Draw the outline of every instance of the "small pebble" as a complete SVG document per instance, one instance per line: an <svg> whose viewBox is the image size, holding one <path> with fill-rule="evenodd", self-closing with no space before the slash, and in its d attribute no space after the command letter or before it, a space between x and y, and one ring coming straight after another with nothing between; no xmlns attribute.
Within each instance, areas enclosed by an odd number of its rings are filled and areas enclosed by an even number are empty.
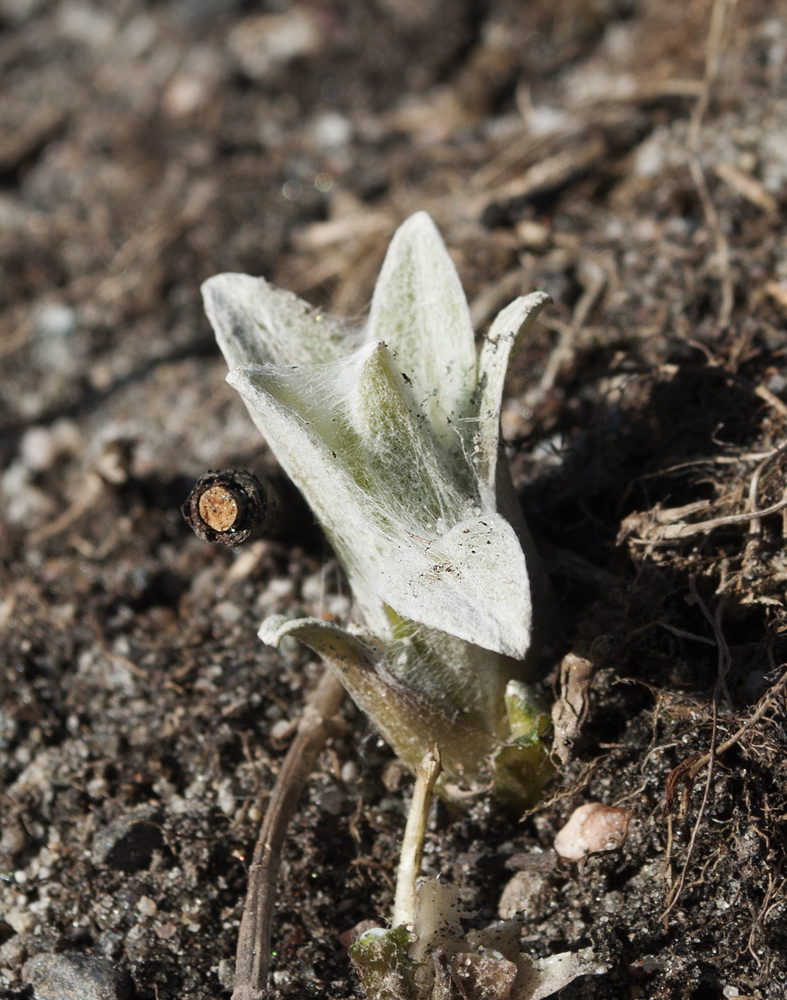
<svg viewBox="0 0 787 1000"><path fill-rule="evenodd" d="M624 838L627 821L627 810L607 806L600 803L589 803L576 809L555 838L554 846L556 851L560 856L569 860L579 860L588 854L617 848Z"/></svg>
<svg viewBox="0 0 787 1000"><path fill-rule="evenodd" d="M162 108L167 115L172 118L180 118L189 115L203 107L207 102L210 96L210 92L204 81L192 75L184 74L178 74L169 83L162 98Z"/></svg>
<svg viewBox="0 0 787 1000"><path fill-rule="evenodd" d="M545 879L540 874L526 871L518 871L504 888L498 908L498 914L502 920L512 919L520 915L527 917L533 917L536 913L539 898L545 887Z"/></svg>
<svg viewBox="0 0 787 1000"><path fill-rule="evenodd" d="M113 869L130 873L147 868L151 861L154 850L162 850L165 846L159 823L159 815L157 807L150 805L144 805L117 819L93 838L92 849L94 863Z"/></svg>
<svg viewBox="0 0 787 1000"><path fill-rule="evenodd" d="M541 223L531 220L526 219L519 222L516 227L516 234L521 243L528 249L539 250L543 250L548 247L550 240L550 232L549 228Z"/></svg>
<svg viewBox="0 0 787 1000"><path fill-rule="evenodd" d="M25 847L27 843L27 836L22 826L17 823L12 823L7 826L3 827L2 834L0 838L0 851L9 855L14 855L22 851Z"/></svg>
<svg viewBox="0 0 787 1000"><path fill-rule="evenodd" d="M74 309L63 304L53 303L44 307L38 315L36 326L36 336L50 338L65 338L74 332L77 324L77 315Z"/></svg>
<svg viewBox="0 0 787 1000"><path fill-rule="evenodd" d="M86 955L74 953L52 954L43 953L36 955L27 962L23 972L25 979L33 985L36 1000L125 1000L132 995L133 985L129 975L118 968L116 963L100 955Z"/></svg>
<svg viewBox="0 0 787 1000"><path fill-rule="evenodd" d="M310 129L311 139L315 146L322 151L328 151L338 149L348 144L352 136L352 124L347 117L335 111L329 111L316 118Z"/></svg>
<svg viewBox="0 0 787 1000"><path fill-rule="evenodd" d="M35 917L31 911L25 906L17 906L6 911L3 920L18 934L28 934L33 931L36 922Z"/></svg>
<svg viewBox="0 0 787 1000"><path fill-rule="evenodd" d="M57 458L57 449L54 437L48 429L43 427L31 427L23 435L20 442L20 454L22 461L26 468L33 472L40 472L51 468Z"/></svg>
<svg viewBox="0 0 787 1000"><path fill-rule="evenodd" d="M292 736L297 726L297 721L290 719L280 719L271 727L270 734L271 741L275 744L282 744Z"/></svg>
<svg viewBox="0 0 787 1000"><path fill-rule="evenodd" d="M226 990L230 990L234 987L235 964L234 959L225 958L220 960L218 964L217 975L221 986Z"/></svg>
<svg viewBox="0 0 787 1000"><path fill-rule="evenodd" d="M226 816L233 816L237 806L233 778L227 777L220 782L217 792L217 799L219 807Z"/></svg>
<svg viewBox="0 0 787 1000"><path fill-rule="evenodd" d="M214 609L215 613L225 624L230 625L235 624L242 616L242 611L240 607L232 601L226 600L217 604Z"/></svg>
<svg viewBox="0 0 787 1000"><path fill-rule="evenodd" d="M228 45L241 70L251 79L261 81L269 79L283 66L295 59L313 55L321 48L322 42L320 27L308 11L296 6L289 12L279 15L273 14L252 16L240 22L229 34Z"/></svg>
<svg viewBox="0 0 787 1000"><path fill-rule="evenodd" d="M146 895L141 895L137 902L137 910L142 917L151 917L157 913L157 905L155 901Z"/></svg>
<svg viewBox="0 0 787 1000"><path fill-rule="evenodd" d="M0 946L0 966L14 968L19 968L25 960L31 947L40 947L40 940L28 934L16 933Z"/></svg>
<svg viewBox="0 0 787 1000"><path fill-rule="evenodd" d="M60 6L58 13L58 26L60 34L71 41L82 43L99 50L106 48L112 40L116 32L116 23L112 14L97 5L80 2L66 2Z"/></svg>
<svg viewBox="0 0 787 1000"><path fill-rule="evenodd" d="M343 764L340 772L342 781L347 785L354 785L358 779L359 774L357 764L351 760Z"/></svg>

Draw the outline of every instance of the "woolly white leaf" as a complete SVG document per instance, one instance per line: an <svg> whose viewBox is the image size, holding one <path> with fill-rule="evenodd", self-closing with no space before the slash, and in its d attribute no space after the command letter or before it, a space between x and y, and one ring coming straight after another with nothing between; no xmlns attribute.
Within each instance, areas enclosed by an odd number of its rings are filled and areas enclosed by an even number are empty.
<svg viewBox="0 0 787 1000"><path fill-rule="evenodd" d="M242 395L282 466L308 498L349 573L353 589L368 617L378 619L380 605L389 604L397 614L506 655L524 659L529 645L531 610L525 558L513 529L496 513L468 517L468 500L449 476L431 439L417 426L394 384L390 357L384 344L369 344L343 361L311 369L247 366L230 373L229 381Z"/></svg>
<svg viewBox="0 0 787 1000"><path fill-rule="evenodd" d="M475 388L477 359L472 326L465 296L454 265L433 222L427 213L419 212L408 219L396 232L389 247L373 297L368 334L370 338L384 341L395 354L398 362L412 383L414 396L428 419L432 432L452 449L458 446L456 429L449 425L465 412L468 401Z"/></svg>
<svg viewBox="0 0 787 1000"><path fill-rule="evenodd" d="M315 310L295 295L272 286L263 279L236 273L226 273L214 277L205 282L202 287L205 309L230 370L243 364L320 364L339 359L347 353L344 325L337 319Z"/></svg>
<svg viewBox="0 0 787 1000"><path fill-rule="evenodd" d="M513 301L498 315L492 325L481 349L479 360L478 391L480 395L477 405L477 411L480 416L475 449L481 498L486 504L494 508L497 502L497 466L499 454L499 426L503 395L504 383L510 359L535 320L551 299L546 293L536 292Z"/></svg>

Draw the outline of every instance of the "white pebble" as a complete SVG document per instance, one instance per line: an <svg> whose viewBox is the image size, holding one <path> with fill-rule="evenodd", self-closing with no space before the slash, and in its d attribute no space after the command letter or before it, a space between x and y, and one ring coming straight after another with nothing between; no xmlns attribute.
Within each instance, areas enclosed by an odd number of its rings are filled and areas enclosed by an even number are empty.
<svg viewBox="0 0 787 1000"><path fill-rule="evenodd" d="M39 472L51 468L57 458L57 448L55 439L51 432L43 427L31 427L23 435L20 442L20 454L22 461L26 468L34 472Z"/></svg>
<svg viewBox="0 0 787 1000"><path fill-rule="evenodd" d="M225 624L230 625L234 624L239 620L242 615L242 611L233 601L225 600L216 605L214 609L215 613Z"/></svg>
<svg viewBox="0 0 787 1000"><path fill-rule="evenodd" d="M351 760L344 763L341 768L341 778L344 783L348 785L354 785L358 779L359 774L357 764Z"/></svg>
<svg viewBox="0 0 787 1000"><path fill-rule="evenodd" d="M172 118L180 118L189 115L203 107L207 102L210 96L209 90L204 81L192 75L186 74L178 74L169 83L162 98L162 108L167 115Z"/></svg>
<svg viewBox="0 0 787 1000"><path fill-rule="evenodd" d="M137 909L140 915L146 917L152 917L157 911L157 905L155 901L146 895L139 896L137 903Z"/></svg>
<svg viewBox="0 0 787 1000"><path fill-rule="evenodd" d="M248 17L233 28L228 37L228 48L245 74L254 80L265 80L275 74L278 69L294 59L307 57L317 52L322 44L321 30L317 22L306 9L299 6L284 14L267 14Z"/></svg>
<svg viewBox="0 0 787 1000"><path fill-rule="evenodd" d="M46 337L65 338L74 332L77 324L77 315L74 309L63 304L52 303L43 307L38 315L36 325L36 335Z"/></svg>
<svg viewBox="0 0 787 1000"><path fill-rule="evenodd" d="M318 116L311 127L311 139L319 149L326 151L340 148L348 144L352 136L352 124L347 117L335 111L329 111Z"/></svg>
<svg viewBox="0 0 787 1000"><path fill-rule="evenodd" d="M6 912L4 916L5 921L16 933L21 934L31 933L35 925L35 917L30 911L28 907L14 907Z"/></svg>
<svg viewBox="0 0 787 1000"><path fill-rule="evenodd" d="M233 778L227 777L220 782L217 793L217 799L219 807L225 815L230 816L234 815L236 808L236 799Z"/></svg>

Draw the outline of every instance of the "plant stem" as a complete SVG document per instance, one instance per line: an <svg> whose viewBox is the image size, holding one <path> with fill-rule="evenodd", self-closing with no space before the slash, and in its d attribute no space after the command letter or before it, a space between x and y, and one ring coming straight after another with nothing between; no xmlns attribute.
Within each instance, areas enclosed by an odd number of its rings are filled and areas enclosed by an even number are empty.
<svg viewBox="0 0 787 1000"><path fill-rule="evenodd" d="M392 920L393 927L412 925L414 920L415 898L415 884L420 871L426 825L434 787L441 770L440 754L438 748L427 751L417 768L415 784L401 849Z"/></svg>
<svg viewBox="0 0 787 1000"><path fill-rule="evenodd" d="M236 957L235 982L232 1000L263 1000L266 994L270 962L270 941L277 879L286 830L306 781L328 736L330 720L340 707L345 693L341 684L331 670L326 670L318 686L307 702L294 739L287 754L270 798L249 871L249 883L239 935Z"/></svg>

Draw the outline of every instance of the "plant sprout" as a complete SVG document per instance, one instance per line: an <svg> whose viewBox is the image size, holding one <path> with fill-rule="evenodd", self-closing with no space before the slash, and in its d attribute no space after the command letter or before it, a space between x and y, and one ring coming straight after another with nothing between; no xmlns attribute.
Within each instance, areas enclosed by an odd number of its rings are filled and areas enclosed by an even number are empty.
<svg viewBox="0 0 787 1000"><path fill-rule="evenodd" d="M549 299L540 291L516 300L499 314L477 352L466 300L454 265L431 218L422 211L403 223L391 242L373 297L369 319L361 334L261 279L239 274L218 275L203 285L206 309L231 372L228 376L282 467L308 500L347 573L359 619L345 629L321 619L267 618L259 629L262 640L277 647L286 636L295 636L319 654L402 760L414 771L429 747L438 746L442 763L440 794L450 798L488 786L493 775L499 793L518 802L536 799L551 770L540 739L548 720L528 687L542 641L554 625L548 585L513 489L498 433L503 389L510 356Z"/></svg>
<svg viewBox="0 0 787 1000"><path fill-rule="evenodd" d="M534 962L519 953L519 928L510 922L464 935L457 891L437 879L417 879L432 790L450 799L490 787L516 805L535 800L553 770L540 738L550 723L531 690L537 656L554 623L549 587L515 495L499 435L504 379L512 353L549 299L539 292L517 299L498 315L478 351L459 277L431 218L420 212L405 222L392 239L373 298L369 319L361 334L261 279L238 274L218 275L203 286L207 312L231 372L228 376L275 455L313 509L346 570L358 615L346 628L317 618L268 617L258 633L271 646L292 635L316 651L330 668L309 700L272 795L250 868L249 889L240 930L233 1000L262 1000L266 990L275 881L288 817L341 701L342 684L417 778L402 846L391 925L365 933L349 950L369 1000L446 1000L459 994L530 1000L549 996L578 976L603 970L590 949ZM224 503L208 513L223 522Z"/></svg>

